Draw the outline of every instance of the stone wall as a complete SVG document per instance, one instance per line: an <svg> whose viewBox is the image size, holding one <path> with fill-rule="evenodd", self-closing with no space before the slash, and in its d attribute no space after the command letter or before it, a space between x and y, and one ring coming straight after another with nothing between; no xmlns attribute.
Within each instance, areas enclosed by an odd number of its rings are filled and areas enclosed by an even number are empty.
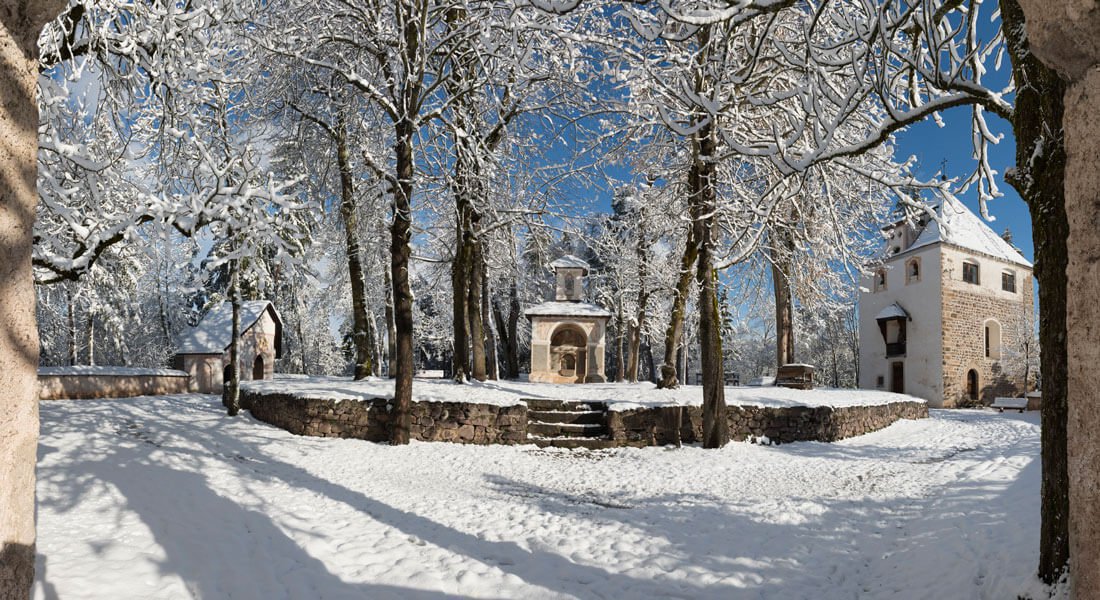
<svg viewBox="0 0 1100 600"><path fill-rule="evenodd" d="M1016 397L1025 392L1022 361L1013 356L1014 350L1020 346L1021 336L1033 335L1025 318L1033 313L1033 279L1031 270L967 251L951 249L942 253L942 323L944 407L958 407L972 404L967 395L967 373L972 369L978 373L979 404L989 405L997 397ZM990 318L996 320L1001 328L1001 356L996 358L985 357L985 325ZM964 258L977 261L981 265L979 286L962 281L962 262ZM1016 272L1016 293L1001 291L1001 274L1005 269Z"/></svg>
<svg viewBox="0 0 1100 600"><path fill-rule="evenodd" d="M262 394L241 389L241 404L258 419L299 435L350 438L379 442L389 441L392 424L390 400L382 398L359 401L343 400L309 399L280 394ZM515 444L525 441L527 434L526 406L499 406L483 404L443 402L413 402L411 406L411 439L423 441L444 441L478 444Z"/></svg>
<svg viewBox="0 0 1100 600"><path fill-rule="evenodd" d="M175 374L137 374L117 375L103 374L39 375L39 398L43 400L76 399L119 398L153 395L183 394L188 392L189 376L182 371Z"/></svg>
<svg viewBox="0 0 1100 600"><path fill-rule="evenodd" d="M909 401L875 406L823 407L786 407L782 408L743 406L731 406L727 409L731 440L741 441L751 438L766 438L775 443L786 443L798 441L834 441L860 435L881 429L900 419L916 419L928 417L927 405L923 402ZM642 442L651 445L700 442L702 438L702 407L658 407L608 413L608 431L613 440L628 443Z"/></svg>

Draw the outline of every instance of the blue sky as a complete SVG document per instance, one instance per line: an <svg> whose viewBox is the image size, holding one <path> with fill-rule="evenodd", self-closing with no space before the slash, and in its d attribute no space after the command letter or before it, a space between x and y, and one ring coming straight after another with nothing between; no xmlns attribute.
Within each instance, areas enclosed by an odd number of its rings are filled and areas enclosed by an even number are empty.
<svg viewBox="0 0 1100 600"><path fill-rule="evenodd" d="M912 155L918 159L913 174L920 178L932 178L941 168L942 161L946 160L946 172L949 177L964 178L975 166L972 150L969 108L962 107L943 113L945 126L941 128L931 118L896 135L898 159ZM987 121L994 132L1004 134L1003 141L990 149L990 164L998 172L997 183L1003 196L988 203L988 211L995 221L987 223L997 233L1003 232L1006 227L1012 230L1015 244L1028 260L1034 261L1030 216L1026 205L1012 187L1003 180L1004 172L1015 164L1015 143L1009 123L987 113ZM980 215L976 191L972 189L959 197L976 213Z"/></svg>

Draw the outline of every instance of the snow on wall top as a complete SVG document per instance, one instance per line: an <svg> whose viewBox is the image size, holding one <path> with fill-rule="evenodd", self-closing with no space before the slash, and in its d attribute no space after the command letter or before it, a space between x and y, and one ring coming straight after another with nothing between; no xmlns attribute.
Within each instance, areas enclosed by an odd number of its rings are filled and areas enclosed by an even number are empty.
<svg viewBox="0 0 1100 600"><path fill-rule="evenodd" d="M553 301L542 303L529 308L523 313L528 316L582 317L610 318L611 313L602 307L593 304L581 302L560 302Z"/></svg>
<svg viewBox="0 0 1100 600"><path fill-rule="evenodd" d="M178 370L159 368L136 368L116 366L100 366L78 365L76 366L54 367L42 367L38 369L38 376L156 376L189 377L188 373Z"/></svg>
<svg viewBox="0 0 1100 600"><path fill-rule="evenodd" d="M506 406L524 404L526 399L555 399L585 402L605 402L613 412L659 406L700 406L702 402L702 386L685 385L671 390L658 389L651 383L566 385L531 383L523 381L474 382L459 384L449 380L416 380L413 385L413 400L417 402L462 402ZM834 389L824 388L801 390L770 386L758 387L726 386L725 394L728 405L776 407L808 406L813 407L873 406L901 402L926 402L920 398L878 390ZM241 381L242 389L262 393L279 393L301 398L341 401L361 401L376 398L393 398L394 382L388 379L372 378L357 381L344 377L286 375L278 374L274 380Z"/></svg>
<svg viewBox="0 0 1100 600"><path fill-rule="evenodd" d="M210 310L198 325L184 332L178 339L178 354L221 354L228 348L232 340L232 302L223 302ZM269 301L246 301L241 303L240 312L240 332L245 332L258 321L269 306L274 312L274 308Z"/></svg>
<svg viewBox="0 0 1100 600"><path fill-rule="evenodd" d="M913 244L906 251L942 242L963 248L980 252L1008 262L1032 268L1032 264L999 235L994 232L985 222L954 197L948 195L939 206L935 208L938 219L934 219L929 222Z"/></svg>
<svg viewBox="0 0 1100 600"><path fill-rule="evenodd" d="M892 304L884 308L875 316L875 320L880 320L898 318L908 318L909 316L907 312L902 307L896 303L892 303Z"/></svg>
<svg viewBox="0 0 1100 600"><path fill-rule="evenodd" d="M553 268L579 268L587 270L591 267L587 262L573 255L565 255L549 264Z"/></svg>

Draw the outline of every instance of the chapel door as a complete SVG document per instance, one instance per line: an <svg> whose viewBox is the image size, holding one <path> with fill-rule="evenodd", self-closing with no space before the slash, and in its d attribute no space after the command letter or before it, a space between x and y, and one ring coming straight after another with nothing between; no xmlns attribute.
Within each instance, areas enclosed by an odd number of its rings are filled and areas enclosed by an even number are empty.
<svg viewBox="0 0 1100 600"><path fill-rule="evenodd" d="M904 393L904 362L892 362L891 377L891 391L895 393Z"/></svg>

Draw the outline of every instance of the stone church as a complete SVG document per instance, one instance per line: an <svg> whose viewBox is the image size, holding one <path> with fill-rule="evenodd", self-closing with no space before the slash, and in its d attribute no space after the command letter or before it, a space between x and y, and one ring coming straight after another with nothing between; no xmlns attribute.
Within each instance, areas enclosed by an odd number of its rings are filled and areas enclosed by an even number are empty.
<svg viewBox="0 0 1100 600"><path fill-rule="evenodd" d="M886 254L883 266L862 282L859 304L859 387L910 394L926 399L933 407L954 407L991 403L996 396L1019 396L1026 391L1024 363L1027 351L1035 354L1032 263L957 199L949 197L933 207L937 219L924 215L900 220L884 228Z"/></svg>

